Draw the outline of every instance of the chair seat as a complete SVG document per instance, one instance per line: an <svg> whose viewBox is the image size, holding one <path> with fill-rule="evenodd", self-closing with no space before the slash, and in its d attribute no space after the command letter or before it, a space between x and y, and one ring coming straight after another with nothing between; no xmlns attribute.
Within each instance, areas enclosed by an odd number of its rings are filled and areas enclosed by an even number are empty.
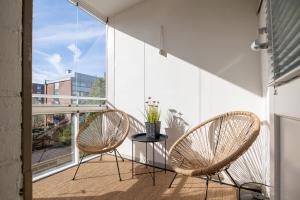
<svg viewBox="0 0 300 200"><path fill-rule="evenodd" d="M245 112L241 112L232 112L223 114L204 122L192 129L177 140L175 144L171 147L169 159L172 167L178 173L190 176L212 175L218 173L227 167L247 150L257 137L260 129L260 121L253 113Z"/></svg>
<svg viewBox="0 0 300 200"><path fill-rule="evenodd" d="M171 165L176 173L169 186L170 189L173 182L177 175L177 174L181 174L189 176L206 176L205 200L207 199L209 181L215 174L221 183L222 177L220 172L225 171L235 186L239 187L236 182L229 173L227 169L229 168L230 164L240 157L251 145L255 140L259 133L260 129L260 122L258 117L254 113L239 111L222 114L206 121L191 129L174 143L170 149L169 160Z"/></svg>
<svg viewBox="0 0 300 200"><path fill-rule="evenodd" d="M119 146L124 140L127 136L129 129L129 120L127 114L121 111L108 109L100 112L99 113L95 113L88 118L86 122L81 125L79 133L77 137L77 145L79 149L83 152L90 154L99 154L109 152L113 150Z"/></svg>
<svg viewBox="0 0 300 200"><path fill-rule="evenodd" d="M104 153L108 152L112 150L112 146L114 145L106 145L92 146L82 145L78 143L78 148L87 153L92 154L97 154Z"/></svg>
<svg viewBox="0 0 300 200"><path fill-rule="evenodd" d="M206 166L194 166L188 167L182 168L184 167L179 167L173 166L174 171L181 174L189 176L194 176L211 175L217 174L225 167L223 166L222 166L217 163L212 165Z"/></svg>
<svg viewBox="0 0 300 200"><path fill-rule="evenodd" d="M113 109L107 109L97 113L93 113L87 116L85 122L80 124L80 129L76 139L76 143L82 154L80 161L74 175L73 180L75 180L76 175L84 157L88 154L101 154L101 160L102 158L102 154L113 151L114 152L120 181L122 180L121 177L116 152L118 152L117 149L116 148L124 141L128 134L129 130L129 119L127 114L122 111ZM118 153L120 157L124 160L119 153Z"/></svg>

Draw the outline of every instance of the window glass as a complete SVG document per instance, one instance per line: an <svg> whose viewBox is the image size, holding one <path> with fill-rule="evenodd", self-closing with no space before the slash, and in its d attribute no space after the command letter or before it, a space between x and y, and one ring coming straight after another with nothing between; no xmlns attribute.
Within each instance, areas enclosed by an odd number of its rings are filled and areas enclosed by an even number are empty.
<svg viewBox="0 0 300 200"><path fill-rule="evenodd" d="M105 84L105 80L106 34L106 25L84 11L72 4L67 0L34 0L33 11L33 39L32 74L33 84L32 82L33 103L35 103L44 95L48 96L40 103L65 105L74 104L99 104L103 102L97 99L106 97ZM73 96L66 99L60 98L53 99L50 95ZM89 98L84 100L84 97L95 97L95 100ZM39 91L41 87L44 91ZM76 99L77 95L81 99Z"/></svg>
<svg viewBox="0 0 300 200"><path fill-rule="evenodd" d="M105 72L106 26L95 18L74 5L67 0L33 0L32 74L32 104L33 109L32 122L32 167L33 175L37 176L61 167L75 162L75 154L76 150L75 137L78 124L84 123L89 114L80 114L81 120L79 120L78 113L71 111L68 113L59 113L55 107L69 106L72 104L99 104L103 102L100 97L105 98ZM45 104L43 107L39 104ZM41 112L35 112L36 109Z"/></svg>

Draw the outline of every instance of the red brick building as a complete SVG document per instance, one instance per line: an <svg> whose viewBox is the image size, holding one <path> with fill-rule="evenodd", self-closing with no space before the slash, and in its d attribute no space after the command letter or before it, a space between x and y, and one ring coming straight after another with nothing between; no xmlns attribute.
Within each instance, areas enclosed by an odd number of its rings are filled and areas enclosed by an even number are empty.
<svg viewBox="0 0 300 200"><path fill-rule="evenodd" d="M50 95L57 95L60 97L58 98L47 98L45 101L46 104L59 104L64 105L77 104L81 104L85 103L86 100L77 100L76 98L70 99L70 96L77 97L75 96L82 97L90 97L91 95L91 90L94 89L98 90L98 89L102 91L101 88L105 88L103 85L100 89L100 87L95 85L96 82L100 80L104 80L103 78L75 72L68 70L67 74L59 79L55 80L47 81L45 83L45 94ZM105 91L102 92L105 93ZM101 92L98 93L101 94ZM65 97L68 96L68 98Z"/></svg>

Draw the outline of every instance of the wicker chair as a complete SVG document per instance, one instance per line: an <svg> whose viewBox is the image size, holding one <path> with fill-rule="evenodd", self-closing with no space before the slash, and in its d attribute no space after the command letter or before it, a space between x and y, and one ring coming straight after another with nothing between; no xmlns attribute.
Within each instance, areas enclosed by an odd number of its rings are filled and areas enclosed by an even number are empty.
<svg viewBox="0 0 300 200"><path fill-rule="evenodd" d="M101 154L101 160L102 158L102 154L109 152L114 152L116 162L120 181L122 180L121 178L118 161L116 153L118 153L122 160L124 160L119 153L116 148L124 141L128 134L129 130L129 120L127 114L119 110L107 109L91 116L80 128L79 133L77 137L77 146L83 153L75 173L73 179L74 180L84 157L88 154Z"/></svg>
<svg viewBox="0 0 300 200"><path fill-rule="evenodd" d="M220 115L204 122L190 130L176 141L171 148L169 158L170 163L176 173L169 187L171 187L173 182L176 177L177 173L189 176L206 176L206 182L205 199L207 199L208 183L213 175L217 176L221 183L220 174L223 170L237 187L238 186L236 181L232 177L228 171L230 164L242 155L251 145L255 140L259 133L260 129L260 120L255 114L248 112L231 112Z"/></svg>

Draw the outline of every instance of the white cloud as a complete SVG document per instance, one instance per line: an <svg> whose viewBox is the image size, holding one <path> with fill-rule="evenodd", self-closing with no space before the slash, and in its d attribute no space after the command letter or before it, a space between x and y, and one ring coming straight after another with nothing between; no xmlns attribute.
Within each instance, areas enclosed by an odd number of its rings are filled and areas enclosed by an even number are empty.
<svg viewBox="0 0 300 200"><path fill-rule="evenodd" d="M59 76L63 75L65 72L65 68L61 61L62 61L62 59L61 55L57 53L51 54L46 53L42 51L36 50L34 50L34 53L36 53L42 56L50 65L49 67L52 67L53 69L52 75L55 74L56 78ZM47 80L52 80L49 78L47 78Z"/></svg>
<svg viewBox="0 0 300 200"><path fill-rule="evenodd" d="M84 54L82 54L78 63L78 72L85 73L96 76L103 76L103 72L105 71L105 54L100 54L99 51L99 43L101 39L97 39L87 50L85 50Z"/></svg>
<svg viewBox="0 0 300 200"><path fill-rule="evenodd" d="M62 59L60 55L56 53L55 54L48 56L46 59L55 69L58 74L63 75L64 73L64 67L62 65L61 61Z"/></svg>
<svg viewBox="0 0 300 200"><path fill-rule="evenodd" d="M81 50L73 43L71 44L67 47L73 54L73 59L74 63L77 63L78 62L81 55Z"/></svg>
<svg viewBox="0 0 300 200"><path fill-rule="evenodd" d="M106 33L105 26L103 26L99 25L99 22L95 22L83 21L78 24L74 23L68 23L57 25L51 25L43 27L39 29L34 29L33 32L33 44L36 46L43 46L51 44L51 45L56 44L69 44L75 42L75 40L80 41L99 38L100 37L104 37Z"/></svg>

